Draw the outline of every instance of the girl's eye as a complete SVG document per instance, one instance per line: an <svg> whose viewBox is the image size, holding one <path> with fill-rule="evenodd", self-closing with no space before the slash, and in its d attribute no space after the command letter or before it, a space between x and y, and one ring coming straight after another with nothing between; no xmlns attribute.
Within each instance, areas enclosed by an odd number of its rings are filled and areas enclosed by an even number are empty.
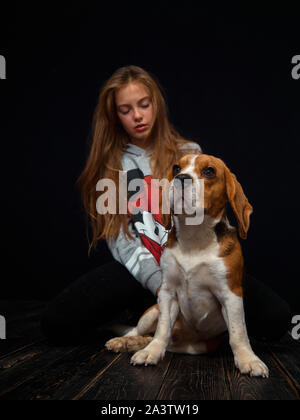
<svg viewBox="0 0 300 420"><path fill-rule="evenodd" d="M175 177L181 170L180 166L178 165L174 165L173 168L173 176Z"/></svg>
<svg viewBox="0 0 300 420"><path fill-rule="evenodd" d="M121 110L120 108L119 112L120 111L122 115L125 115L129 113L130 111L130 109L125 110ZM145 109L149 107L151 105L148 103L146 104L139 105L141 106L141 108Z"/></svg>
<svg viewBox="0 0 300 420"><path fill-rule="evenodd" d="M126 110L120 110L121 114L125 115L129 113L129 110L124 111Z"/></svg>

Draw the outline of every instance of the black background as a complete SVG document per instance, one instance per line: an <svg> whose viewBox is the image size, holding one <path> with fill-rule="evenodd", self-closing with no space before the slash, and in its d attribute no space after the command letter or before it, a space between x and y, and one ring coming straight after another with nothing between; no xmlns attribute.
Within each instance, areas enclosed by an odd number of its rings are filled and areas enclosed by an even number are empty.
<svg viewBox="0 0 300 420"><path fill-rule="evenodd" d="M272 287L291 304L295 314L300 311L299 248L299 159L298 154L300 81L292 78L292 57L300 54L300 27L297 10L293 3L285 3L284 10L273 4L266 8L245 4L230 10L228 4L196 7L194 2L184 2L179 7L170 2L111 3L107 5L85 2L66 5L13 3L11 9L2 13L0 54L5 56L7 64L7 80L0 80L1 107L2 219L3 271L1 277L1 298L30 298L48 300L83 273L113 258L104 243L88 259L85 220L79 193L75 183L85 164L91 132L91 120L101 86L118 67L131 64L141 66L156 76L164 88L171 122L184 137L197 141L205 153L220 157L237 176L254 210L247 240L242 242L248 272Z"/></svg>

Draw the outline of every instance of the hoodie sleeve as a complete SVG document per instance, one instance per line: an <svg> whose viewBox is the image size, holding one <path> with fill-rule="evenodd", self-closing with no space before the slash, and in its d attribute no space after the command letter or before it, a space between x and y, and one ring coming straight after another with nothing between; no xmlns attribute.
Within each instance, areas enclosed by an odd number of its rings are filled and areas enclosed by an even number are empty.
<svg viewBox="0 0 300 420"><path fill-rule="evenodd" d="M155 295L158 288L161 285L162 277L161 269L153 255L142 243L141 239L133 228L131 223L129 223L129 231L135 239L131 240L125 236L122 228L117 238L117 239L110 238L107 242L108 247L114 258L116 260L126 267L127 269L140 284L146 289L150 290Z"/></svg>

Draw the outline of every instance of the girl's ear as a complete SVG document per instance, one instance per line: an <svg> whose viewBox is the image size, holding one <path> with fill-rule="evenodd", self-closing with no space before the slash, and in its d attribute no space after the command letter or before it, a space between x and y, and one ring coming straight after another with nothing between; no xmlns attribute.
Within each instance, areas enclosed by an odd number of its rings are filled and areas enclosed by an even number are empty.
<svg viewBox="0 0 300 420"><path fill-rule="evenodd" d="M238 182L236 177L225 165L225 177L227 197L232 208L238 223L239 234L242 239L246 239L248 230L250 225L250 216L253 211L253 208L248 201L239 182Z"/></svg>

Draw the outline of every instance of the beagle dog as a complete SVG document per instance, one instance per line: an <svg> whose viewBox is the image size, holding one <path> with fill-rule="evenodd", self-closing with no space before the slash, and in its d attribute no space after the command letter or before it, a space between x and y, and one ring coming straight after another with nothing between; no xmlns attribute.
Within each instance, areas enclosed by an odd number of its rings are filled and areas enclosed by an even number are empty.
<svg viewBox="0 0 300 420"><path fill-rule="evenodd" d="M239 236L246 240L252 208L246 197L240 184L221 159L203 154L190 154L183 157L171 170L168 178L170 182L169 197L171 202L175 191L175 180L190 179L192 184L202 180L204 201L203 222L197 225L189 225L185 223L186 213L180 214L162 215L170 231L167 244L160 261L162 272L162 283L158 293L158 303L146 311L141 317L137 326L133 328L122 337L113 338L106 343L106 349L117 352L126 351L135 352L131 359L132 365L156 365L164 356L166 351L193 354L202 354L216 350L224 332L228 331L230 344L234 357L235 364L242 374L265 377L269 376L268 368L254 353L249 342L244 315L242 281L244 264L241 247L237 235L236 228L230 225L226 213L226 205L230 204L237 220Z"/></svg>

